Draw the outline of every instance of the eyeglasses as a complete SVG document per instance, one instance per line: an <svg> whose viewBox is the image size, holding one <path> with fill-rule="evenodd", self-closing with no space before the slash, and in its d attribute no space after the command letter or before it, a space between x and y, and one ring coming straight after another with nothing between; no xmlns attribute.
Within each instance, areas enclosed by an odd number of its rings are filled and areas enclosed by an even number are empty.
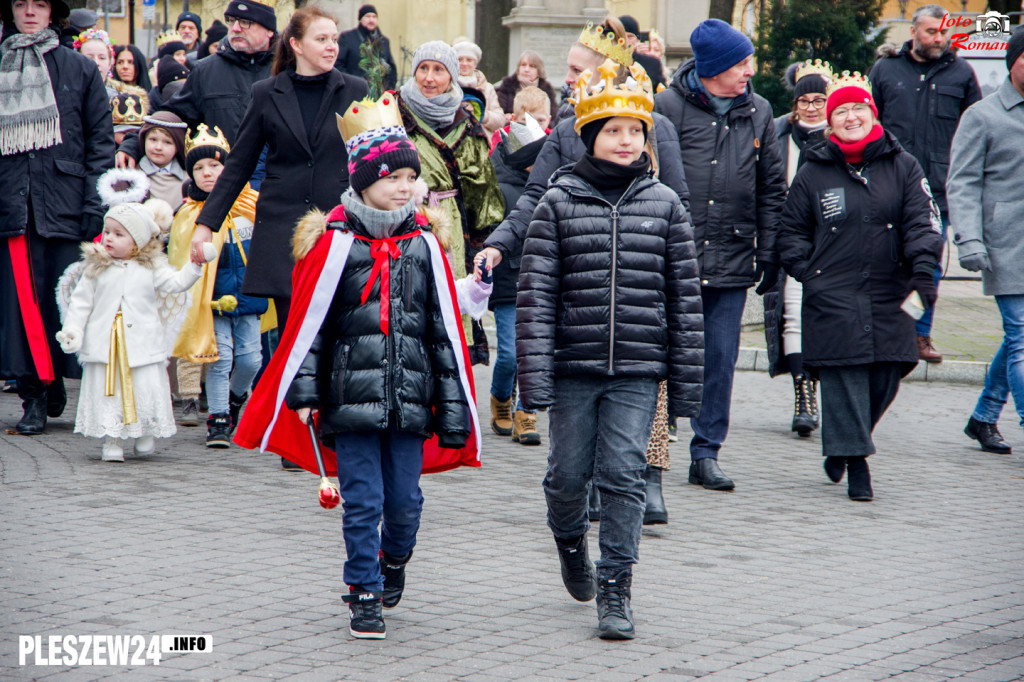
<svg viewBox="0 0 1024 682"><path fill-rule="evenodd" d="M239 25L243 30L249 29L255 22L251 20L241 18L227 15L224 16L225 22L229 29L237 21Z"/></svg>
<svg viewBox="0 0 1024 682"><path fill-rule="evenodd" d="M797 108L801 110L806 110L810 108L819 109L823 108L826 105L827 99L819 97L812 100L797 99L796 102Z"/></svg>
<svg viewBox="0 0 1024 682"><path fill-rule="evenodd" d="M861 104L856 104L851 107L842 107L833 110L832 115L841 119L847 118L851 112L860 115L862 115L871 111L871 107L867 104L859 103Z"/></svg>

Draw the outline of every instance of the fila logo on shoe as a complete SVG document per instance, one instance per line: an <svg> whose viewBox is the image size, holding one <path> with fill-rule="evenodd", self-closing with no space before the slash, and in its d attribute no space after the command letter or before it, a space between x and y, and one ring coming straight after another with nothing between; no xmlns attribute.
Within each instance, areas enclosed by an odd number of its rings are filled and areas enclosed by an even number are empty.
<svg viewBox="0 0 1024 682"><path fill-rule="evenodd" d="M362 601L370 601L374 600L374 595L371 593L364 593L359 595L359 600Z"/></svg>

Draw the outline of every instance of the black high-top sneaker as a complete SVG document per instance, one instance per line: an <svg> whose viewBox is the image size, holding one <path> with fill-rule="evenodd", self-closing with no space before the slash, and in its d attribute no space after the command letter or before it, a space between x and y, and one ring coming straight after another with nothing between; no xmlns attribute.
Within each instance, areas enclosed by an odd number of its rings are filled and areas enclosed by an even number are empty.
<svg viewBox="0 0 1024 682"><path fill-rule="evenodd" d="M206 441L207 448L226 448L230 447L231 420L229 414L225 413L208 415L207 423L208 429Z"/></svg>
<svg viewBox="0 0 1024 682"><path fill-rule="evenodd" d="M347 603L349 607L350 623L350 634L356 638L365 639L384 639L386 635L386 628L382 613L382 598L380 592L365 590L357 586L350 586L350 593L342 597L343 602Z"/></svg>
<svg viewBox="0 0 1024 682"><path fill-rule="evenodd" d="M413 553L410 551L407 555L396 557L381 551L379 555L380 569L383 576L383 589L382 602L383 608L390 609L398 605L403 594L405 583L405 572L406 566Z"/></svg>
<svg viewBox="0 0 1024 682"><path fill-rule="evenodd" d="M630 602L631 596L631 567L626 567L606 573L602 568L602 574L599 578L596 600L599 622L599 637L603 639L632 639L636 636Z"/></svg>
<svg viewBox="0 0 1024 682"><path fill-rule="evenodd" d="M239 396L229 391L229 413L231 420L230 434L233 433L237 427L239 420L240 412L248 397L248 393L241 396Z"/></svg>
<svg viewBox="0 0 1024 682"><path fill-rule="evenodd" d="M586 534L578 538L566 541L556 538L556 543L561 569L561 574L564 585L571 596L578 601L584 602L592 600L597 592L596 575L596 570L588 555L588 548Z"/></svg>

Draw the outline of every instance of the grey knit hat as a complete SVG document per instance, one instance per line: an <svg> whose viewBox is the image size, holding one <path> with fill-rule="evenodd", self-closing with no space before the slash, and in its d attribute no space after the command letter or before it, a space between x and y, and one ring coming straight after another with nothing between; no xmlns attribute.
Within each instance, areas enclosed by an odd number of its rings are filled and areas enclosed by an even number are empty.
<svg viewBox="0 0 1024 682"><path fill-rule="evenodd" d="M428 42L421 45L414 51L412 69L414 74L421 62L429 60L440 62L446 69L453 80L458 78L459 74L458 58L454 48L443 41L438 40Z"/></svg>

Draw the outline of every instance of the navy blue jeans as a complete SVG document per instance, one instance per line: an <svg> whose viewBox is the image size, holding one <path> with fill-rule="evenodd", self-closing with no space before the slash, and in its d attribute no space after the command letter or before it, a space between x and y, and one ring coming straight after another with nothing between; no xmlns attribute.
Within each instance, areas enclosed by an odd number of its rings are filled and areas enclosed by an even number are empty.
<svg viewBox="0 0 1024 682"><path fill-rule="evenodd" d="M700 416L691 419L691 427L694 435L690 443L691 460L696 460L709 457L717 459L718 453L728 433L733 380L739 347L742 317L746 299L746 288L721 288L701 287L704 316L704 378Z"/></svg>
<svg viewBox="0 0 1024 682"><path fill-rule="evenodd" d="M557 539L570 540L585 534L590 526L587 515L589 487L596 484L601 496L601 517L599 540L601 555L596 567L607 571L637 563L645 502L645 484L642 475L647 463L646 452L657 405L658 381L653 378L585 375L555 379L555 401L549 412L549 443L548 469L543 484L548 510L548 524Z"/></svg>
<svg viewBox="0 0 1024 682"><path fill-rule="evenodd" d="M997 423L1008 395L1012 393L1021 424L1024 427L1024 295L999 295L994 297L1001 313L1004 332L1004 339L991 363L986 376L985 385L972 416L979 421L992 424Z"/></svg>
<svg viewBox="0 0 1024 682"><path fill-rule="evenodd" d="M494 305L494 313L496 328L497 346L497 356L492 373L491 394L500 401L507 401L511 396L515 387L517 367L515 337L516 306L512 303ZM533 413L533 410L524 410L521 400L517 400L515 409Z"/></svg>
<svg viewBox="0 0 1024 682"><path fill-rule="evenodd" d="M400 431L393 425L387 430L339 434L335 436L340 490L343 501L343 532L347 555L343 573L344 584L379 591L384 585L378 561L380 549L392 556L403 556L412 551L415 545L423 502L419 479L422 468L424 437Z"/></svg>

